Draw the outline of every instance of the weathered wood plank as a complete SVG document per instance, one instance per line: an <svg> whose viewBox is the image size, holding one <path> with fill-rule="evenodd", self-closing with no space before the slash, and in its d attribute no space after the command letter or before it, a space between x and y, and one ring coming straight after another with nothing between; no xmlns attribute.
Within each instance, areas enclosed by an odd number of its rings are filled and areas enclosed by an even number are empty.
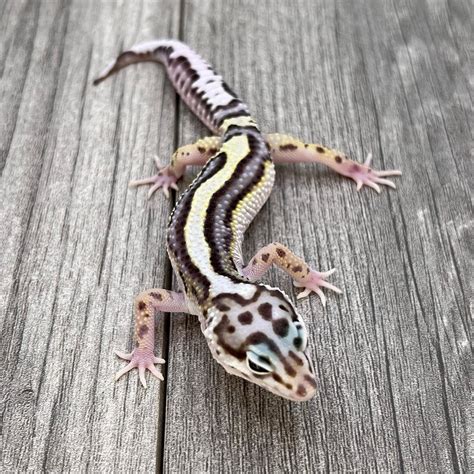
<svg viewBox="0 0 474 474"><path fill-rule="evenodd" d="M282 241L322 269L338 267L336 281L346 292L340 299L331 295L325 311L315 297L299 304L311 330L310 342L320 382L320 394L311 402L300 405L284 401L227 374L211 358L197 321L183 315L172 316L167 391L164 467L168 472L331 472L358 471L459 472L467 469L468 365L470 356L468 299L469 279L467 240L473 231L468 187L472 169L468 161L470 131L467 119L472 102L469 95L466 58L469 12L467 2L346 2L342 1L254 2L189 1L185 1L183 38L210 60L250 105L261 125L268 131L283 131L343 149L362 159L371 150L377 167L404 169L396 192L386 190L379 196L369 190L356 194L353 184L312 166L281 169L272 198L249 231L246 256L273 239ZM184 110L180 141L187 144L206 131ZM292 294L291 285L283 274L273 273L269 280Z"/></svg>
<svg viewBox="0 0 474 474"><path fill-rule="evenodd" d="M467 470L469 330L470 276L468 242L472 229L469 184L473 174L468 158L471 114L467 63L469 10L466 2L310 2L213 1L185 2L182 37L212 62L251 106L262 127L324 142L361 157L372 150L381 167L400 167L405 171L397 192L355 194L353 185L315 167L281 168L274 193L249 233L245 255L271 240L281 240L320 268L338 267L337 284L346 290L342 298L331 297L324 312L316 298L300 303L311 333L310 341L320 381L320 394L304 406L283 401L227 374L211 359L196 320L179 314L172 317L165 406L159 404L158 384L143 392L135 374L113 386L112 374L120 366L111 349L127 347L131 333L131 300L140 289L170 282L162 238L170 205L159 196L146 203L146 191L126 192L127 179L152 173L151 156L157 151L167 157L174 147L175 125L181 119L180 144L208 133L182 105L177 116L174 95L163 74L150 64L127 70L98 89L90 88L91 77L125 45L160 36L178 36L180 12L177 2L4 2L0 7L1 108L0 258L2 471L132 470L151 471L162 465L167 472L239 471L252 472L392 470L453 472ZM268 279L292 294L288 279L275 272ZM156 345L166 352L167 335L161 318Z"/></svg>
<svg viewBox="0 0 474 474"><path fill-rule="evenodd" d="M66 3L14 1L3 4L1 19L2 100L0 146L3 173L1 178L0 279L1 330L2 472L77 471L154 471L156 464L156 446L160 428L159 391L140 389L135 374L114 385L113 374L121 365L111 350L129 348L132 331L132 303L134 294L149 286L161 286L169 279L163 239L170 204L161 198L146 204L146 190L127 191L128 179L153 173L153 153L169 155L174 147L176 114L174 93L156 66L148 65L124 72L95 90L91 85L92 79L119 51L122 45L153 37L178 34L179 9L175 2L84 2L79 0ZM163 325L159 325L158 342L163 338Z"/></svg>

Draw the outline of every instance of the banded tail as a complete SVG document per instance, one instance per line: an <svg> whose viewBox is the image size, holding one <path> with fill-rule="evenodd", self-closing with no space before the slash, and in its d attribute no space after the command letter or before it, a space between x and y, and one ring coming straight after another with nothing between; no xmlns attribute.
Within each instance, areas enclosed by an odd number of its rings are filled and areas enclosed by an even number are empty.
<svg viewBox="0 0 474 474"><path fill-rule="evenodd" d="M249 116L248 108L236 95L204 59L186 45L178 41L165 39L141 43L120 54L115 61L105 68L92 84L97 85L111 75L128 65L141 62L155 62L163 64L176 91L197 117L213 132L217 134L223 134L221 127L226 119L243 116Z"/></svg>

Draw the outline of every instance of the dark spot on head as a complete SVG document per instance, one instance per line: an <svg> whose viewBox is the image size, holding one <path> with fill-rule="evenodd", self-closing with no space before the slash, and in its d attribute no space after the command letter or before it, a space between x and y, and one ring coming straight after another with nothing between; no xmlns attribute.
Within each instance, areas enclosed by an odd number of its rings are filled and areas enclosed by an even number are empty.
<svg viewBox="0 0 474 474"><path fill-rule="evenodd" d="M147 307L146 306L145 302L141 301L138 304L138 308L139 310L143 310Z"/></svg>
<svg viewBox="0 0 474 474"><path fill-rule="evenodd" d="M283 384L283 380L280 375L276 374L277 373L272 373L272 378L277 382L281 384Z"/></svg>
<svg viewBox="0 0 474 474"><path fill-rule="evenodd" d="M293 271L296 272L300 272L302 271L302 267L300 265L296 265L298 266L293 267Z"/></svg>
<svg viewBox="0 0 474 474"><path fill-rule="evenodd" d="M147 325L141 325L138 332L138 336L140 339L142 338L147 334L149 329Z"/></svg>
<svg viewBox="0 0 474 474"><path fill-rule="evenodd" d="M261 257L264 262L267 262L269 258L269 254L267 253L266 253L261 256L263 257Z"/></svg>
<svg viewBox="0 0 474 474"><path fill-rule="evenodd" d="M285 318L280 318L278 319L273 321L272 324L275 334L281 337L286 337L288 333L289 329L289 323L287 319Z"/></svg>
<svg viewBox="0 0 474 474"><path fill-rule="evenodd" d="M299 385L298 385L296 393L297 393L297 395L304 397L307 393L307 391L303 384L302 386L301 384Z"/></svg>
<svg viewBox="0 0 474 474"><path fill-rule="evenodd" d="M235 331L235 327L233 325L229 325L227 329L229 333L234 333Z"/></svg>
<svg viewBox="0 0 474 474"><path fill-rule="evenodd" d="M335 161L338 163L341 163L342 161L342 157L338 155L335 157Z"/></svg>
<svg viewBox="0 0 474 474"><path fill-rule="evenodd" d="M258 307L258 311L262 318L266 320L271 320L272 318L272 305L269 303L263 303Z"/></svg>
<svg viewBox="0 0 474 474"><path fill-rule="evenodd" d="M252 314L248 311L245 312L240 314L239 313L238 319L240 323L244 325L248 325L252 323L253 319L253 318Z"/></svg>
<svg viewBox="0 0 474 474"><path fill-rule="evenodd" d="M314 388L316 388L316 382L313 378L308 375L305 375L304 377L307 382Z"/></svg>
<svg viewBox="0 0 474 474"><path fill-rule="evenodd" d="M295 361L297 365L302 366L303 366L304 363L302 359L292 351L289 351L289 356Z"/></svg>
<svg viewBox="0 0 474 474"><path fill-rule="evenodd" d="M317 152L322 154L325 153L325 149L323 147L319 146L316 147Z"/></svg>
<svg viewBox="0 0 474 474"><path fill-rule="evenodd" d="M285 383L285 387L289 390L292 390L293 388L294 387L290 384L289 383Z"/></svg>
<svg viewBox="0 0 474 474"><path fill-rule="evenodd" d="M286 256L286 252L282 249L277 247L276 251L278 255L278 256L282 258Z"/></svg>
<svg viewBox="0 0 474 474"><path fill-rule="evenodd" d="M302 338L298 337L294 338L293 342L294 346L298 349L300 349L303 341L302 342Z"/></svg>
<svg viewBox="0 0 474 474"><path fill-rule="evenodd" d="M296 375L296 370L291 367L291 365L287 364L285 364L285 372L291 377L295 377Z"/></svg>
<svg viewBox="0 0 474 474"><path fill-rule="evenodd" d="M220 322L214 327L214 332L217 336L219 346L224 349L226 353L234 357L239 360L243 360L247 357L246 351L241 348L236 348L229 344L225 335L225 334L230 326L229 322L229 318L227 314L223 314Z"/></svg>

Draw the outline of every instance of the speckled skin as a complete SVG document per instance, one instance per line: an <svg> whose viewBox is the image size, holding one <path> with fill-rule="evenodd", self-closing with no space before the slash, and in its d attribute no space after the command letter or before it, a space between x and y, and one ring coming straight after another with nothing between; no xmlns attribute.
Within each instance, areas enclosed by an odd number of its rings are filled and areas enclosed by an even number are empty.
<svg viewBox="0 0 474 474"><path fill-rule="evenodd" d="M94 85L127 65L142 61L156 61L165 65L168 75L178 93L195 114L218 136L204 138L191 145L182 146L174 153L170 165L161 168L154 177L131 182L132 186L146 184L151 186L149 196L161 187L167 196L170 188L177 189L176 181L183 176L187 165L205 165L200 173L180 197L170 217L167 233L167 250L182 292L178 293L157 289L142 292L135 300L135 335L136 347L130 354L116 353L131 362L116 374L118 378L133 368L138 368L141 381L145 385L145 368L161 379L154 364L165 362L154 356L154 315L157 311L186 312L199 316L202 329L214 358L229 372L257 384L278 395L296 401L309 400L316 392L316 378L307 354L307 334L304 323L288 296L280 290L258 282L271 265L275 264L291 276L295 285L304 288L299 298L315 291L325 305L324 287L340 293L339 289L324 280L335 270L318 273L281 243L273 243L262 248L245 267L241 253L241 242L249 224L268 198L274 183L274 163L301 162L316 162L324 164L357 182L357 190L365 184L380 192L379 183L394 187L394 183L382 177L401 174L397 171L379 172L369 168L370 156L364 165L353 162L346 155L319 145L305 143L286 135L277 134L263 135L249 113L247 107L202 58L184 44L173 40L158 40L138 45L123 53L101 73Z"/></svg>

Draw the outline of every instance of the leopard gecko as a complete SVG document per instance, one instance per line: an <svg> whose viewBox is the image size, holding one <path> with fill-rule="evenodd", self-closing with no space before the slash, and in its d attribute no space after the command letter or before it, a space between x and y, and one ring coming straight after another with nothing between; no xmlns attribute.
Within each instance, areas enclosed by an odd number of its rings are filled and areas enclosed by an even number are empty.
<svg viewBox="0 0 474 474"><path fill-rule="evenodd" d="M246 106L207 62L188 46L180 41L164 39L141 43L122 53L94 81L95 86L119 70L133 63L151 61L163 64L176 91L193 112L215 134L180 148L173 154L170 165L162 167L157 163L158 171L153 177L131 182L131 186L150 185L149 197L160 187L168 197L170 188L177 190L177 183L189 165L204 165L199 174L179 197L170 217L166 233L167 251L179 284L180 292L155 288L140 293L135 300L135 347L131 353L116 351L117 356L130 362L116 374L116 379L136 367L141 381L146 388L145 372L147 368L155 377L164 380L155 365L165 362L154 354L154 317L157 312L187 313L198 316L203 333L214 358L229 372L290 400L306 401L315 395L317 384L313 367L307 353L307 331L302 318L290 298L281 290L260 282L261 278L274 263L293 279L294 285L303 289L298 298L304 297L314 292L325 302L324 288L340 293L327 279L334 271L318 272L283 244L274 242L263 247L244 265L241 246L245 231L268 198L274 183L275 163L320 163L355 181L359 191L365 184L380 193L380 185L396 187L386 176L400 176L400 171L376 171L370 167L371 154L363 164L356 163L342 153L318 144L310 144L284 134L263 134Z"/></svg>

